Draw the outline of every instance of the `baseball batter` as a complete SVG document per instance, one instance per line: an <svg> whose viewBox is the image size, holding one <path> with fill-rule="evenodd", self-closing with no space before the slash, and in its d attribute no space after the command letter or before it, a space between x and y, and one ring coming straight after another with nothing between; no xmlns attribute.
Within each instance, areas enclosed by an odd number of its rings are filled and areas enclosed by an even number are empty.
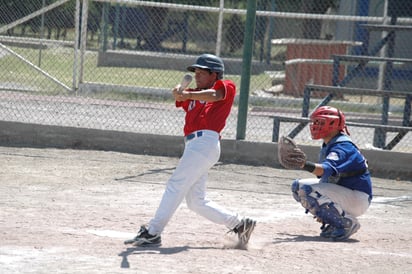
<svg viewBox="0 0 412 274"><path fill-rule="evenodd" d="M357 147L350 138L345 122L345 116L340 110L329 106L322 106L315 110L311 116L310 130L312 139L323 139L323 144L320 153L319 163L313 163L305 160L298 166L316 175L319 179L298 179L293 182L292 188L293 197L309 212L314 215L316 219L322 223L320 236L337 241L345 240L358 231L360 225L356 217L365 213L369 206L372 199L372 183L366 160ZM293 155L289 161L303 158ZM299 149L293 148L292 155L297 153Z"/></svg>
<svg viewBox="0 0 412 274"><path fill-rule="evenodd" d="M161 233L180 204L185 198L188 208L215 223L224 225L238 235L240 246L244 247L248 242L256 222L249 218L243 218L207 199L206 194L206 185L209 169L216 164L220 156L220 134L224 127L232 106L236 92L236 85L231 80L223 80L224 64L221 58L210 54L202 54L197 58L196 63L186 69L195 73L196 89L181 89L180 84L172 90L176 107L181 108L186 112L184 130L184 136L185 146L183 154L174 172L166 184L166 188L159 206L154 216L147 226L143 225L135 238L124 243L138 246L161 245Z"/></svg>

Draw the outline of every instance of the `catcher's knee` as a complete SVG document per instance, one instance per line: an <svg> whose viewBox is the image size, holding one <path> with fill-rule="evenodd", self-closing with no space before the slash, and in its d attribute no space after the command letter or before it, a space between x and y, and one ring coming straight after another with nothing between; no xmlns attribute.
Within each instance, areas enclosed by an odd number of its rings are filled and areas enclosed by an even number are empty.
<svg viewBox="0 0 412 274"><path fill-rule="evenodd" d="M295 180L292 184L291 188L294 199L298 202L302 204L302 206L306 209L306 213L310 212L314 215L316 215L316 212L320 209L320 205L318 200L323 196L318 192L314 190L311 185L301 184L300 185L299 180Z"/></svg>
<svg viewBox="0 0 412 274"><path fill-rule="evenodd" d="M316 191L314 191L312 187L309 185L301 185L298 191L298 195L300 199L300 202L305 209L306 209L306 213L309 212L313 215L316 216L318 211L320 207L319 201L317 201L321 198L321 194Z"/></svg>
<svg viewBox="0 0 412 274"><path fill-rule="evenodd" d="M313 192L313 190L311 186L310 185L300 184L299 179L295 179L292 184L291 187L292 194L296 201L301 202L302 198L306 198L309 194Z"/></svg>
<svg viewBox="0 0 412 274"><path fill-rule="evenodd" d="M299 186L299 180L297 179L295 180L294 180L291 186L291 189L293 197L297 202L300 202L301 200L298 194Z"/></svg>

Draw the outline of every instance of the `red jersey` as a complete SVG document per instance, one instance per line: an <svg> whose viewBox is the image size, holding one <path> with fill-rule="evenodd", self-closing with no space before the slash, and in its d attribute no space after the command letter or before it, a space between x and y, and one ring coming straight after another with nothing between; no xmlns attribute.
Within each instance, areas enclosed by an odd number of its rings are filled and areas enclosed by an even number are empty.
<svg viewBox="0 0 412 274"><path fill-rule="evenodd" d="M217 80L211 89L217 90L223 88L224 88L224 97L222 100L214 102L208 102L196 100L176 101L176 107L181 107L186 111L184 133L185 136L197 130L212 130L220 133L226 124L226 120L230 113L236 93L236 85L230 80ZM188 91L199 91L199 89L188 89Z"/></svg>

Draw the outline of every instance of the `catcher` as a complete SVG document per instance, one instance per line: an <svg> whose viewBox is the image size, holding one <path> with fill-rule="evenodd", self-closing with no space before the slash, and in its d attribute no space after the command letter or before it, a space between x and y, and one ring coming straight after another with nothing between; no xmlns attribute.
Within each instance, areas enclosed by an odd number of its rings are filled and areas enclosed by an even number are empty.
<svg viewBox="0 0 412 274"><path fill-rule="evenodd" d="M337 241L346 240L360 228L360 224L356 218L366 212L372 200L372 183L366 160L357 147L350 138L345 122L345 116L340 110L329 106L322 106L315 110L311 116L310 130L312 139L323 139L320 155L319 163L314 163L306 160L306 154L288 137L281 137L278 148L278 155L281 165L289 169L302 169L314 174L318 178L308 179L296 179L292 184L291 188L294 199L302 204L306 211L311 213L318 221L322 223L320 236Z"/></svg>

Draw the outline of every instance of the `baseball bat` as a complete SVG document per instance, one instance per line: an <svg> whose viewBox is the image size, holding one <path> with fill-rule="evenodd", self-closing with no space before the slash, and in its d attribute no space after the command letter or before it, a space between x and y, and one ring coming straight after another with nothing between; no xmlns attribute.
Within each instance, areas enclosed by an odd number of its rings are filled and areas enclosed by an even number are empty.
<svg viewBox="0 0 412 274"><path fill-rule="evenodd" d="M192 80L192 76L189 74L185 74L180 84L178 92L180 93L185 89L188 87Z"/></svg>

